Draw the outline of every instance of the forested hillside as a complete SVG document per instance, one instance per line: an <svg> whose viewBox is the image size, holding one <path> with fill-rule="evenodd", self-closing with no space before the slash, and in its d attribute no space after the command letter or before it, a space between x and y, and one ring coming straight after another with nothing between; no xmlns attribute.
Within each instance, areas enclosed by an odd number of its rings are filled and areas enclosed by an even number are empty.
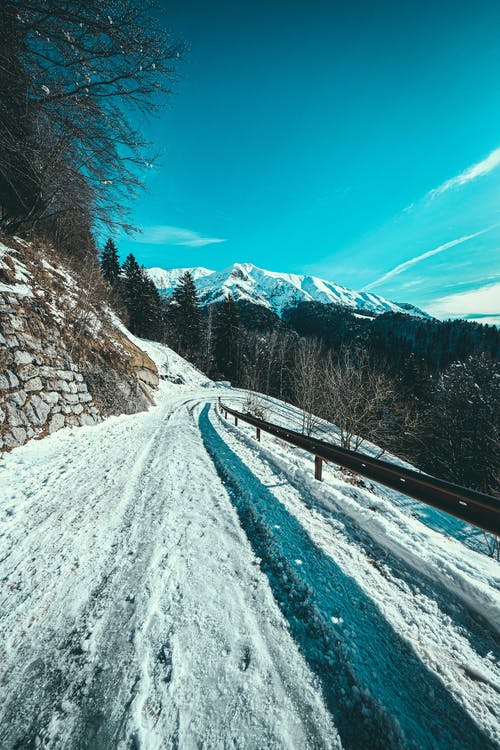
<svg viewBox="0 0 500 750"><path fill-rule="evenodd" d="M253 304L245 299L235 302L229 294L224 302L200 307L193 279L188 271L181 278L172 297L166 299L149 291L144 278L144 300L149 300L156 311L151 314L151 324L145 323L141 333L166 342L212 377L299 404L304 412L304 429L314 429L314 415L329 419L341 427L344 447L360 447L366 438L440 477L495 494L500 490L498 464L500 409L500 332L497 327L461 320L442 321L400 313L362 314L337 304L303 302L283 310L281 318L266 306ZM126 263L116 285L123 290L128 274ZM129 315L135 315L129 301Z"/></svg>

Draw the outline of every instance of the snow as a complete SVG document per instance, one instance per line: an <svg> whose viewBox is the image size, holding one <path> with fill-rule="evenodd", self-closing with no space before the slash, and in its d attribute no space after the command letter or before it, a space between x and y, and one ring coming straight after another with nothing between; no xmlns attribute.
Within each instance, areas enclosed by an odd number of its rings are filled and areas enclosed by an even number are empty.
<svg viewBox="0 0 500 750"><path fill-rule="evenodd" d="M202 305L220 301L229 293L237 300L243 300L264 306L281 315L285 309L304 301L313 301L340 304L351 308L379 314L389 311L408 313L408 309L377 295L353 291L332 282L313 276L288 273L280 273L259 268L249 263L236 263L220 271L212 271L201 267L165 270L160 268L151 268L146 270L157 287L165 294L171 294L180 276L187 270L191 271ZM425 315L412 306L412 314Z"/></svg>
<svg viewBox="0 0 500 750"><path fill-rule="evenodd" d="M14 267L14 277L18 283L8 284L0 282L0 292L5 292L15 294L19 296L33 297L31 285L31 276L26 267L17 257L17 253L7 246L0 242L0 268L10 269L7 263L2 260L4 255L8 255L11 263Z"/></svg>
<svg viewBox="0 0 500 750"><path fill-rule="evenodd" d="M318 686L291 637L270 592L265 575L260 572L225 491L203 449L188 387L180 387L177 395L146 414L113 418L94 428L82 428L70 433L66 430L5 456L2 463L1 574L4 585L1 606L0 736L2 748L37 739L46 746L129 747L133 740L139 747L340 747Z"/></svg>
<svg viewBox="0 0 500 750"><path fill-rule="evenodd" d="M173 291L182 275L187 271L189 271L195 280L199 279L214 273L214 271L203 267L185 268L180 268L168 270L157 267L147 268L148 274L158 288L163 289L169 289Z"/></svg>
<svg viewBox="0 0 500 750"><path fill-rule="evenodd" d="M380 505L380 496L390 501L390 507L395 505L409 517L416 518L425 525L461 542L471 549L485 553L487 549L483 531L467 524L467 523L375 482L362 479L364 487L375 489L377 493L377 504ZM258 399L266 414L264 418L277 424L300 432L302 424L302 412L297 407L266 395L253 393L253 397ZM365 439L358 450L372 457L381 457L385 460L401 467L419 471L416 467L388 452L382 453L380 447ZM340 432L336 426L320 418L315 418L312 434L336 445L340 445ZM249 392L233 388L227 404L244 411ZM343 487L345 484L345 475L341 469L334 469L336 477L340 479ZM368 508L374 501L372 493L367 493L365 504ZM362 500L362 492L357 498Z"/></svg>
<svg viewBox="0 0 500 750"><path fill-rule="evenodd" d="M500 673L498 664L499 564L465 546L464 541L431 528L377 488L352 486L335 467L325 466L323 484L314 482L312 458L265 435L258 444L249 425L233 426L213 410L218 397L240 403L248 394L213 383L165 346L133 337L114 317L114 323L155 361L162 378L150 412L111 418L96 426L64 430L3 455L0 465L0 747L69 748L302 748L491 748L499 745ZM268 399L268 408L293 424L293 407Z"/></svg>
<svg viewBox="0 0 500 750"><path fill-rule="evenodd" d="M0 282L0 292L5 292L14 294L20 296L33 296L31 288L24 284L10 284L8 285Z"/></svg>
<svg viewBox="0 0 500 750"><path fill-rule="evenodd" d="M500 567L497 562L465 548L458 542L428 529L417 520L406 516L397 508L385 507L385 515L378 517L381 500L372 495L372 500L378 501L378 508L369 511L357 500L361 491L346 484L327 480L321 484L314 482L312 460L295 449L285 450L283 444L267 435L262 440L266 447L249 436L254 430L240 422L238 429L219 417L211 420L224 441L260 481L259 498L266 490L302 525L315 547L333 560L379 609L388 625L408 644L428 670L434 673L467 713L484 727L490 741L500 742L500 729L496 719L500 705L500 669L492 655L498 652L498 634L500 630ZM355 641L363 655L363 663L374 658L370 648L383 649L379 638L369 646L368 627ZM332 622L338 625L353 615L345 612L329 615ZM268 527L281 530L287 528L283 520L276 525L276 515L271 515ZM304 556L297 558L293 549L289 557L295 564L303 564ZM307 580L311 590L319 590L319 583ZM342 605L350 610L353 603L349 598ZM405 690L411 693L412 689L405 680ZM370 684L369 691L373 694L375 687ZM467 747L475 746L472 738Z"/></svg>

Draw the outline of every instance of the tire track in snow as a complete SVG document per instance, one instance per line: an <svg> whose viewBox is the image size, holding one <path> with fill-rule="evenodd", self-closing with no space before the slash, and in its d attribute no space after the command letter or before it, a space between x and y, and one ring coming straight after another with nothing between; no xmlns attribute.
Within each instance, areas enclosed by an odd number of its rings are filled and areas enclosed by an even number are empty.
<svg viewBox="0 0 500 750"><path fill-rule="evenodd" d="M178 488L180 476L188 480L176 495L174 508L165 520L166 538L182 537L182 543L175 546L164 560L161 580L156 579L157 594L151 598L149 611L136 641L142 655L142 676L133 708L136 743L142 748L178 747L238 748L340 748L336 733L306 666L294 648L278 610L272 613L273 603L265 577L258 576L252 564L253 556L228 497L203 447L198 427L188 407L184 415L179 414L178 437L179 446L165 468L166 484ZM190 467L187 477L184 463Z"/></svg>
<svg viewBox="0 0 500 750"><path fill-rule="evenodd" d="M277 485L273 492L305 528L315 544L335 559L377 604L385 616L410 644L420 658L443 682L452 695L487 733L495 746L500 746L500 667L498 659L498 620L495 615L498 598L493 569L495 565L488 561L492 578L487 588L481 574L484 565L481 557L468 563L477 565L477 582L470 566L461 572L460 546L454 541L451 550L442 536L411 536L411 529L404 526L406 536L398 533L398 527L379 528L376 514L369 519L362 514L362 525L358 524L356 505L350 498L357 498L358 491L346 484L344 490L313 481L308 456L305 461L295 454L293 461L256 442L246 431L236 429L218 417L217 421L242 459L268 484L284 477L288 492ZM399 542L392 538L394 531ZM433 548L443 544L442 550Z"/></svg>
<svg viewBox="0 0 500 750"><path fill-rule="evenodd" d="M138 750L199 747L229 749L340 750L339 740L316 681L300 655L275 604L265 576L261 575L232 505L206 453L192 412L195 399L183 398L163 410L117 420L77 433L72 440L59 434L38 445L21 449L7 461L22 468L11 501L20 518L8 519L4 539L18 540L13 559L3 567L9 581L0 628L10 639L0 685L0 747L5 750L43 746L51 750ZM40 481L32 474L35 466L42 466ZM40 520L44 539L39 540ZM71 563L79 554L79 565Z"/></svg>
<svg viewBox="0 0 500 750"><path fill-rule="evenodd" d="M416 656L409 644L396 633L370 598L334 561L314 545L307 533L227 445L208 420L208 405L200 416L200 427L208 450L235 503L241 522L269 580L275 596L306 659L321 681L324 694L346 748L436 748L452 750L465 745L468 749L482 750L495 746L444 687L441 681Z"/></svg>
<svg viewBox="0 0 500 750"><path fill-rule="evenodd" d="M2 747L30 747L41 741L56 747L108 748L113 746L123 722L123 714L130 702L136 678L128 672L132 654L130 634L134 626L135 601L129 595L131 581L127 578L131 570L138 577L147 565L147 551L137 538L137 523L147 496L139 487L152 461L153 447L158 441L163 423L146 440L128 471L127 483L119 505L124 508L123 519L111 545L108 561L75 624L68 632L53 631L50 640L55 640L55 649L47 651L44 643L38 653L33 653L33 643L20 644L14 672L3 677L11 689L2 707L1 731ZM78 511L71 523L77 527L80 516ZM61 538L66 536L69 529L62 527ZM49 521L50 517L43 521L41 532ZM56 555L58 550L52 546L51 554ZM50 487L50 473L45 485ZM39 552L35 547L30 554Z"/></svg>

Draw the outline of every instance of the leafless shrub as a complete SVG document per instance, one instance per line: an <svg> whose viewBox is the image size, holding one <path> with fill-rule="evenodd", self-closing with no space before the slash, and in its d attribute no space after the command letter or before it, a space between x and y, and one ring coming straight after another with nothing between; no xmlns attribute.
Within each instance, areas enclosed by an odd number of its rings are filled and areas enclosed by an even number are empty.
<svg viewBox="0 0 500 750"><path fill-rule="evenodd" d="M248 393L245 400L243 404L243 408L244 412L250 414L255 417L262 420L266 420L267 412L267 408L264 400L256 394L252 393Z"/></svg>
<svg viewBox="0 0 500 750"><path fill-rule="evenodd" d="M323 392L320 372L322 368L322 348L320 342L314 339L301 339L297 345L293 379L293 390L295 401L302 411L302 424L301 428L303 433L310 436L318 422L318 414L323 402Z"/></svg>
<svg viewBox="0 0 500 750"><path fill-rule="evenodd" d="M386 446L388 437L395 424L394 406L395 402L395 390L392 380L372 364L368 353L364 350L344 348L335 359L330 355L326 358L323 374L324 401L322 411L327 418L338 426L340 433L341 446L348 449L358 450L365 438Z"/></svg>

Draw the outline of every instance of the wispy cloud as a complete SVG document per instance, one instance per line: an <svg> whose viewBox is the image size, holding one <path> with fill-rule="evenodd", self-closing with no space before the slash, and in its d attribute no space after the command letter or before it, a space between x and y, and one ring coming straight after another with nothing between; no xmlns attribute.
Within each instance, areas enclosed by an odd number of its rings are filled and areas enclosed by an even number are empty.
<svg viewBox="0 0 500 750"><path fill-rule="evenodd" d="M500 147L493 151L483 160L469 167L458 175L446 181L441 185L428 193L427 197L431 199L441 195L451 189L465 185L467 183L492 171L500 165Z"/></svg>
<svg viewBox="0 0 500 750"><path fill-rule="evenodd" d="M188 229L167 225L156 225L145 227L140 234L136 237L135 241L141 244L170 245L177 245L191 247L202 247L208 245L225 242L226 240L221 238L205 237L194 231Z"/></svg>
<svg viewBox="0 0 500 750"><path fill-rule="evenodd" d="M443 252L449 249L486 233L499 225L495 225L469 235L465 235L461 237L443 244L433 249L412 258L398 265L377 279L364 286L362 291L366 291L385 282L394 277L402 273L418 263L428 258Z"/></svg>
<svg viewBox="0 0 500 750"><path fill-rule="evenodd" d="M437 299L426 307L431 314L439 318L458 317L481 320L483 322L500 322L500 282L484 285L478 288L445 296Z"/></svg>

